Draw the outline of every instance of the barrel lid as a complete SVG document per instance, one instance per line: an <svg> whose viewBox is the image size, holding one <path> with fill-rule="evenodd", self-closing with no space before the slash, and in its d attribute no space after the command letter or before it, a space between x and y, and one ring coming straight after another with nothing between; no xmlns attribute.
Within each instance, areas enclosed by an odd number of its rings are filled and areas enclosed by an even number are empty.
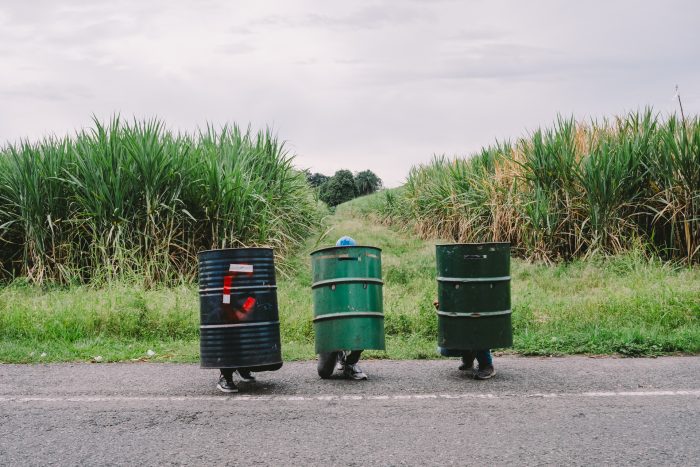
<svg viewBox="0 0 700 467"><path fill-rule="evenodd" d="M313 255L319 252L332 250L345 249L356 249L361 248L368 249L373 249L381 252L381 248L372 246L364 245L347 245L345 246L333 246L321 248L311 252L310 255Z"/></svg>
<svg viewBox="0 0 700 467"><path fill-rule="evenodd" d="M233 251L246 250L273 250L273 248L269 247L241 247L237 248L227 248L217 249L203 250L198 252L197 254L199 255L204 253L217 252Z"/></svg>
<svg viewBox="0 0 700 467"><path fill-rule="evenodd" d="M509 245L510 247L511 243L509 242L475 242L471 243L442 243L434 245L437 247L442 246L472 246L485 245L483 246L490 245Z"/></svg>

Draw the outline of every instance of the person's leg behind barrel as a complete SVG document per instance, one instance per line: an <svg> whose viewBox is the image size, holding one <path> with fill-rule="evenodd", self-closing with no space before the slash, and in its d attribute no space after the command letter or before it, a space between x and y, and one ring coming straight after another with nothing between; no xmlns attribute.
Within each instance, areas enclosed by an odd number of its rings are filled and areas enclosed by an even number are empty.
<svg viewBox="0 0 700 467"><path fill-rule="evenodd" d="M238 389L233 380L233 372L236 371L232 368L221 368L220 371L220 376L219 380L217 384L217 388L221 391L225 393L237 393Z"/></svg>
<svg viewBox="0 0 700 467"><path fill-rule="evenodd" d="M343 373L345 378L353 380L367 380L368 378L366 374L361 370L358 364L361 356L362 350L353 350L344 354L343 365Z"/></svg>
<svg viewBox="0 0 700 467"><path fill-rule="evenodd" d="M438 346L438 352L441 356L446 357L461 357L462 362L458 369L463 371L472 370L473 366L473 362L475 358L475 355L473 351L469 350L449 349Z"/></svg>
<svg viewBox="0 0 700 467"><path fill-rule="evenodd" d="M493 365L493 361L492 356L490 350L480 350L476 352L476 357L478 364L478 368L475 374L475 378L480 380L484 380L492 378L496 373L495 369Z"/></svg>
<svg viewBox="0 0 700 467"><path fill-rule="evenodd" d="M475 357L475 352L468 350L462 352L461 358L462 362L458 369L462 371L469 371L473 370L474 363Z"/></svg>
<svg viewBox="0 0 700 467"><path fill-rule="evenodd" d="M340 355L343 353L341 352L327 352L318 354L317 372L322 379L327 379L331 377L334 371Z"/></svg>
<svg viewBox="0 0 700 467"><path fill-rule="evenodd" d="M238 374L243 381L248 383L257 381L255 377L252 373L250 369L244 368L240 368L236 370Z"/></svg>

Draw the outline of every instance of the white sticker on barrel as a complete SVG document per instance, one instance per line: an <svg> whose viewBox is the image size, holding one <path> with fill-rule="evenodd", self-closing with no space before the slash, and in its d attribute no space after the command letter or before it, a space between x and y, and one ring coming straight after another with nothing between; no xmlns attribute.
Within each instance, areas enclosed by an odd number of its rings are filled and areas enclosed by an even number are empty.
<svg viewBox="0 0 700 467"><path fill-rule="evenodd" d="M230 304L231 298L232 297L228 294L224 294L223 297L223 304Z"/></svg>
<svg viewBox="0 0 700 467"><path fill-rule="evenodd" d="M229 271L230 272L249 273L253 273L253 265L247 264L230 264Z"/></svg>

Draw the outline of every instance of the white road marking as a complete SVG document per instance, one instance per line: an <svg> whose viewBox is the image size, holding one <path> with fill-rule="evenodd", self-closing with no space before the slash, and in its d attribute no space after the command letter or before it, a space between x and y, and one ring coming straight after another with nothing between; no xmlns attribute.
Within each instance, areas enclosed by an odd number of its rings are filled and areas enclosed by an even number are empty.
<svg viewBox="0 0 700 467"><path fill-rule="evenodd" d="M609 392L587 392L581 394L587 397L614 397L618 396L625 397L652 396L665 396L694 395L699 395L700 391L690 390L667 391L631 391Z"/></svg>
<svg viewBox="0 0 700 467"><path fill-rule="evenodd" d="M700 397L700 390L660 390L658 391L614 391L571 393L513 393L509 394L477 393L449 394L406 394L384 395L323 395L315 396L293 395L286 396L272 395L231 395L209 396L89 396L82 395L72 396L34 396L8 395L0 396L0 403L30 403L35 402L44 403L61 402L84 403L137 402L245 402L270 401L293 402L326 401L372 401L376 400L413 401L421 400L485 399L540 398L607 398L611 397L628 398L651 397L678 397L683 396Z"/></svg>

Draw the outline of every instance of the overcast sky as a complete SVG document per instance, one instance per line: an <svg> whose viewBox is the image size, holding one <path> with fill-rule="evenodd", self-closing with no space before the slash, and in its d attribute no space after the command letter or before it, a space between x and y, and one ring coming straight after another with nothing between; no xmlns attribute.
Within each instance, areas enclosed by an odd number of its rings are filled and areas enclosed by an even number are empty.
<svg viewBox="0 0 700 467"><path fill-rule="evenodd" d="M374 170L390 187L401 184L412 164L429 161L433 154L466 155L498 139L516 138L540 125L547 125L560 113L585 118L615 114L651 105L663 113L675 111L674 88L678 83L686 113L700 112L700 2L694 1L332 1L115 1L0 1L0 143L51 134L64 135L89 125L92 113L103 119L116 112L126 117L162 117L171 128L192 131L208 122L218 125L228 122L272 127L297 156L296 165L329 174L341 168Z"/></svg>

